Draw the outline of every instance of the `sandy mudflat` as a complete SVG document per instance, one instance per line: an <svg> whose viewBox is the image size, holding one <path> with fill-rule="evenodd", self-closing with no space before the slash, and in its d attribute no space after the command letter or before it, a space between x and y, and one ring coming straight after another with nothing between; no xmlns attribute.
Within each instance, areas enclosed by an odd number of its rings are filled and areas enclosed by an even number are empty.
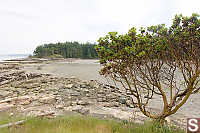
<svg viewBox="0 0 200 133"><path fill-rule="evenodd" d="M53 74L59 76L71 77L74 76L83 80L97 80L101 82L108 83L105 79L104 77L100 76L98 72L100 69L101 68L99 62L98 64L98 60L75 60L71 61L52 61L44 63L38 64L25 64L24 66L24 70L29 72L48 73ZM185 105L183 105L179 111L174 115L170 116L173 118L174 116L176 119L179 118L186 120L186 118L191 117L200 117L200 94L195 94L190 97ZM151 105L154 108L161 109L162 105L162 99L158 97L157 96Z"/></svg>
<svg viewBox="0 0 200 133"><path fill-rule="evenodd" d="M28 64L24 65L24 70L30 72L48 73L51 74L58 76L72 77L76 77L83 80L94 80L105 81L105 78L100 75L99 76L100 65L98 60L69 60L65 61L56 61L39 64Z"/></svg>

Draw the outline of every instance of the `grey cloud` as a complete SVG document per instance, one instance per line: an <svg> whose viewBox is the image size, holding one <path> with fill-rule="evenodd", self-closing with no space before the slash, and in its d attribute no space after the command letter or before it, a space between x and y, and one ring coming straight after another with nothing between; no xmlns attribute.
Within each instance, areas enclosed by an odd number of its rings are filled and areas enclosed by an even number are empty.
<svg viewBox="0 0 200 133"><path fill-rule="evenodd" d="M1 19L0 24L0 48L1 46L0 53L31 53L37 45L53 42L74 41L79 41L84 42L89 41L93 42L110 31L116 31L120 33L125 33L132 27L148 26L162 23L169 24L176 13L182 12L191 13L194 6L197 11L197 5L200 5L199 0L176 0L176 2L173 0L102 0L0 0L0 15ZM189 6L186 5L190 2Z"/></svg>

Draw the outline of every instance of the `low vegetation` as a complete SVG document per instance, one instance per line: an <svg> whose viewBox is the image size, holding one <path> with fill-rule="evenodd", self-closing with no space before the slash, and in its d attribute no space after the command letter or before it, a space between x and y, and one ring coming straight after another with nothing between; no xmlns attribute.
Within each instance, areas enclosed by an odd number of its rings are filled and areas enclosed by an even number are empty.
<svg viewBox="0 0 200 133"><path fill-rule="evenodd" d="M178 133L182 133L185 131L178 129L174 127L168 128L170 127L162 127L156 126L149 122L147 122L143 125L136 124L132 123L123 122L111 120L106 120L89 117L77 116L66 116L64 117L59 117L54 119L40 118L28 118L23 125L19 125L8 128L1 128L0 131L2 133L174 133L174 132ZM12 122L14 120L8 119Z"/></svg>
<svg viewBox="0 0 200 133"><path fill-rule="evenodd" d="M75 58L90 59L97 58L97 54L95 49L95 45L90 43L80 44L82 43L74 42L67 42L63 43L59 43L53 44L53 43L41 45L36 48L34 52L34 56L37 57L42 58L40 57L57 58Z"/></svg>

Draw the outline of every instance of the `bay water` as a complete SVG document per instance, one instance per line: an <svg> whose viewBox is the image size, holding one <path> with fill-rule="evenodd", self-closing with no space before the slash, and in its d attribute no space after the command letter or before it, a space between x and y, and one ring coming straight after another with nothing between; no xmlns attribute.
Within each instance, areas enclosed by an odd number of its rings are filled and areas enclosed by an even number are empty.
<svg viewBox="0 0 200 133"><path fill-rule="evenodd" d="M28 54L15 54L1 55L0 53L0 61L14 59L19 59L26 58L30 55Z"/></svg>

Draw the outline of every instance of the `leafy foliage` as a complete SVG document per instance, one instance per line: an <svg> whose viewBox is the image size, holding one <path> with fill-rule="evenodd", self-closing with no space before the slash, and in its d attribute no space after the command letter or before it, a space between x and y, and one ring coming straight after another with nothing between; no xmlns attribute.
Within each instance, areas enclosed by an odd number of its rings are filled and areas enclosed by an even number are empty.
<svg viewBox="0 0 200 133"><path fill-rule="evenodd" d="M100 62L103 67L100 73L105 76L110 78L119 83L134 96L133 103L138 105L143 114L151 118L163 121L168 116L173 114L186 102L190 95L199 91L200 89L198 85L199 81L200 67L199 63L200 61L200 22L198 14L194 14L190 17L185 17L181 15L176 15L171 26L167 28L164 24L143 28L143 27L137 32L136 28L130 29L127 34L119 35L115 32L111 32L107 35L99 39L96 49L100 58ZM163 101L163 106L160 112L155 114L149 110L149 103L154 95L160 95ZM166 96L169 91L170 96Z"/></svg>

